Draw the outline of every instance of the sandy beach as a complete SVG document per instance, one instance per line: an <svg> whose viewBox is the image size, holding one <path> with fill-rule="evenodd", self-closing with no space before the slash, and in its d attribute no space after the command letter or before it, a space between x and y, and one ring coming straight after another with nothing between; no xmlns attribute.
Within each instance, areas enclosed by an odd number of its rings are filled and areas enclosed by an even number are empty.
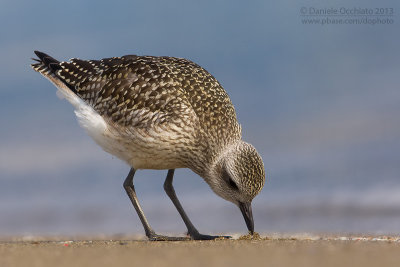
<svg viewBox="0 0 400 267"><path fill-rule="evenodd" d="M4 240L0 242L0 266L27 266L31 267L42 266L178 266L379 266L397 266L400 261L400 237L311 237L305 236L301 237L263 237L257 240L226 240L204 241L166 242L151 242L140 239L111 239L95 240L91 239L73 240L57 238L46 239L42 238L30 238L30 240Z"/></svg>

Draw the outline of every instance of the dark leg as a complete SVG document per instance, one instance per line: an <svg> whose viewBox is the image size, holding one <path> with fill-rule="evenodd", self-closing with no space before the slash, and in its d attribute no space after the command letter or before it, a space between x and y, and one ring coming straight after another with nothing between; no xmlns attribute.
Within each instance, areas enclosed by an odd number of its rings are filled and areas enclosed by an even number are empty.
<svg viewBox="0 0 400 267"><path fill-rule="evenodd" d="M183 237L170 237L159 235L158 236L150 226L148 222L138 201L133 183L133 178L135 173L135 169L133 168L132 167L128 175L123 184L124 187L137 213L142 223L147 237L152 241L174 241L187 240L187 238Z"/></svg>
<svg viewBox="0 0 400 267"><path fill-rule="evenodd" d="M180 214L188 230L188 232L192 239L197 240L211 240L221 237L219 236L213 236L200 234L188 217L180 203L177 197L172 183L173 181L174 169L170 169L168 172L164 185L164 189L167 194L170 198L173 203ZM224 236L225 238L229 238L230 237Z"/></svg>

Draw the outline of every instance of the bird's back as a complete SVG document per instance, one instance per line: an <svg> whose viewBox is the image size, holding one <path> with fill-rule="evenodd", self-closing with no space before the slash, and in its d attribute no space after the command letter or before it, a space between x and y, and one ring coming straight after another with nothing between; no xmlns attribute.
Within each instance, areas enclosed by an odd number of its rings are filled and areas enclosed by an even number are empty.
<svg viewBox="0 0 400 267"><path fill-rule="evenodd" d="M88 60L72 59L67 62L59 62L44 54L39 52L40 63L33 64L33 68L49 78L60 81L118 131L124 132L128 135L134 132L143 136L143 143L147 134L153 139L166 138L165 143L174 140L176 146L187 146L199 153L206 153L208 157L230 143L240 139L241 135L234 108L226 92L215 78L203 68L188 60L179 58L167 57L139 56L132 55L98 60ZM176 153L182 153L183 149Z"/></svg>

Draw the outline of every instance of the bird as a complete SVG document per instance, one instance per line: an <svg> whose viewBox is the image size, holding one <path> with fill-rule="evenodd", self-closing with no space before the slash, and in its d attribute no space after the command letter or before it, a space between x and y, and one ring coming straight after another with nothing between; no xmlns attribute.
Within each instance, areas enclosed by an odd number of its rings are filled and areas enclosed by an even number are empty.
<svg viewBox="0 0 400 267"><path fill-rule="evenodd" d="M37 57L31 67L53 83L58 89L56 94L73 104L78 123L102 149L127 163L130 168L129 174L124 181L123 186L135 209L143 226L147 238L152 241L203 240L212 240L226 236L201 234L188 217L176 195L173 185L174 170L181 168L188 168L201 177L217 195L237 206L242 214L250 234L254 234L254 222L251 203L254 198L263 188L265 181L265 171L262 158L253 145L242 140L241 126L238 122L235 109L227 93L220 83L206 70L190 60L166 56L147 56L129 55L98 60L84 60L76 58L61 62L42 52L34 51ZM136 171L145 169L168 170L164 185L164 189L182 218L187 228L187 237L176 237L156 234L146 218L137 197L133 181Z"/></svg>

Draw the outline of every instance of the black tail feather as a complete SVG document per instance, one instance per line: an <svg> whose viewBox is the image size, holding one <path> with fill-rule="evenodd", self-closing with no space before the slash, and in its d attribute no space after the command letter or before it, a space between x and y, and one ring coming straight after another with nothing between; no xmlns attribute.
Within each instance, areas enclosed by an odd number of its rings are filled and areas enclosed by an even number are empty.
<svg viewBox="0 0 400 267"><path fill-rule="evenodd" d="M47 65L51 63L59 63L59 61L44 53L39 51L34 51L34 52L38 57L41 61Z"/></svg>
<svg viewBox="0 0 400 267"><path fill-rule="evenodd" d="M38 57L40 59L32 59L34 60L44 64L47 68L53 72L61 68L59 64L60 62L52 57L42 52L38 51L34 51L34 52Z"/></svg>
<svg viewBox="0 0 400 267"><path fill-rule="evenodd" d="M35 55L36 54L39 59L32 58L33 60L37 62L38 63L31 64L32 68L36 71L37 71L46 77L53 77L53 79L56 79L64 83L70 90L76 94L77 92L74 86L70 84L71 83L65 81L65 77L60 77L57 73L58 70L62 69L62 68L59 61L44 53L39 51L34 51Z"/></svg>

